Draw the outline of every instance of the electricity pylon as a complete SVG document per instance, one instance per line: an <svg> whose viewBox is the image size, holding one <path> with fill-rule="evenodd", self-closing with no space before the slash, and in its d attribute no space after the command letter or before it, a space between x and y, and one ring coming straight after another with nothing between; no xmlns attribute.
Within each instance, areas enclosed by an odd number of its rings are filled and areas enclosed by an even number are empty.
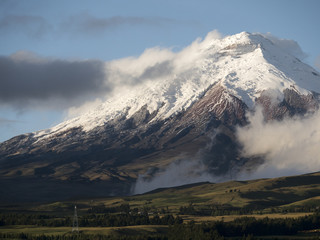
<svg viewBox="0 0 320 240"><path fill-rule="evenodd" d="M78 219L77 212L77 208L75 205L74 212L73 223L72 232L77 232L77 233L79 232Z"/></svg>

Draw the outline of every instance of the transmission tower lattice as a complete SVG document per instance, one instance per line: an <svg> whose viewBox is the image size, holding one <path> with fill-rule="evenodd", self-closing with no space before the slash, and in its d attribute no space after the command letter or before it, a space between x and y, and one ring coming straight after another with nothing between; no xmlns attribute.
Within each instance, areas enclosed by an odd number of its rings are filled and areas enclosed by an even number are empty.
<svg viewBox="0 0 320 240"><path fill-rule="evenodd" d="M78 219L77 212L77 208L75 205L74 212L73 223L72 232L79 232Z"/></svg>

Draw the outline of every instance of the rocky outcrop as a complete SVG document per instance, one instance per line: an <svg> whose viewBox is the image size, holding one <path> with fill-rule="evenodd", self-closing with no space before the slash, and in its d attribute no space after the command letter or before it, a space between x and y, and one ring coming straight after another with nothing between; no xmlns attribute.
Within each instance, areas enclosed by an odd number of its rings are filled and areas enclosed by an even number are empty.
<svg viewBox="0 0 320 240"><path fill-rule="evenodd" d="M302 95L296 91L292 89L286 89L283 93L283 98L281 101L278 99L274 99L274 96L264 92L261 95L256 101L256 104L262 106L264 115L266 120L271 120L275 119L277 120L281 120L285 117L291 117L295 115L304 115L308 113L313 113L318 110L319 106L319 101L316 94Z"/></svg>

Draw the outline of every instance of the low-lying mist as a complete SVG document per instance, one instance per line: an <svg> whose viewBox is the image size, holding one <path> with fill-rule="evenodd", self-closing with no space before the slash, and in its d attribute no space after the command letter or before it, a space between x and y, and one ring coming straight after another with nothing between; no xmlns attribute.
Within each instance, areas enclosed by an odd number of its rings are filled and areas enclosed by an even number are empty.
<svg viewBox="0 0 320 240"><path fill-rule="evenodd" d="M290 118L288 117L280 121L276 120L265 122L261 108L257 108L254 112L248 114L249 125L242 127L237 127L236 132L236 139L242 147L241 156L239 157L250 158L263 157L264 163L250 168L235 169L231 167L227 174L216 176L210 169L204 159L204 155L211 146L215 137L214 135L209 143L192 158L188 158L182 155L180 159L168 165L165 169L157 170L155 174L148 174L139 176L133 190L134 195L150 191L159 188L171 187L200 182L220 182L232 180L239 180L285 176L315 172L320 170L320 112L303 116ZM210 160L215 162L215 159Z"/></svg>
<svg viewBox="0 0 320 240"><path fill-rule="evenodd" d="M238 141L242 144L243 148L242 155L245 157L249 157L263 155L266 161L256 169L249 171L242 172L239 177L241 179L269 177L274 177L315 172L320 170L320 112L303 116L291 118L286 118L280 121L275 120L268 122L265 121L261 109L257 108L255 112L248 115L249 125L242 128L238 128L236 133Z"/></svg>
<svg viewBox="0 0 320 240"><path fill-rule="evenodd" d="M213 182L219 181L218 177L211 175L206 169L205 165L201 161L201 159L183 159L183 158L179 160L172 163L164 169L155 174L157 175L148 180L145 175L140 175L134 187L133 192L135 194L139 194L143 193L159 188L173 187L188 184L199 182L204 182L208 181Z"/></svg>
<svg viewBox="0 0 320 240"><path fill-rule="evenodd" d="M223 174L215 175L213 172L217 171L217 167L213 162L217 157L211 153L213 147L219 137L220 131L215 131L212 135L208 141L195 155L191 157L186 155L182 153L178 159L167 166L163 169L151 169L145 174L139 176L137 180L133 189L133 194L138 194L143 193L159 188L173 187L178 186L200 182L220 182L232 179L231 171L224 175Z"/></svg>
<svg viewBox="0 0 320 240"><path fill-rule="evenodd" d="M173 187L188 184L199 182L212 181L217 181L217 178L210 174L207 167L203 161L203 153L207 151L212 145L213 140L217 133L215 133L204 147L197 152L194 157L190 158L182 153L177 160L170 164L164 169L158 169L153 172L151 168L146 174L139 176L133 189L133 194L139 194L143 193L159 188Z"/></svg>

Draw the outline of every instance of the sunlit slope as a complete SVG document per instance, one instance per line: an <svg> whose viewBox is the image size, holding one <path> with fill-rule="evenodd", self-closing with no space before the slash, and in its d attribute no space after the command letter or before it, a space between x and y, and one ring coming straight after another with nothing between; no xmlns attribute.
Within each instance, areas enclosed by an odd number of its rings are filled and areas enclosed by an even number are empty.
<svg viewBox="0 0 320 240"><path fill-rule="evenodd" d="M233 181L215 184L211 183L205 183L165 189L159 189L152 192L126 199L130 202L137 200L152 200L153 204L158 205L179 206L188 204L191 202L195 205L227 205L231 207L259 208L280 207L295 203L303 206L310 203L311 198L316 205L318 197L320 194L320 173L315 173L298 176L285 177L270 179L265 179L246 181Z"/></svg>

